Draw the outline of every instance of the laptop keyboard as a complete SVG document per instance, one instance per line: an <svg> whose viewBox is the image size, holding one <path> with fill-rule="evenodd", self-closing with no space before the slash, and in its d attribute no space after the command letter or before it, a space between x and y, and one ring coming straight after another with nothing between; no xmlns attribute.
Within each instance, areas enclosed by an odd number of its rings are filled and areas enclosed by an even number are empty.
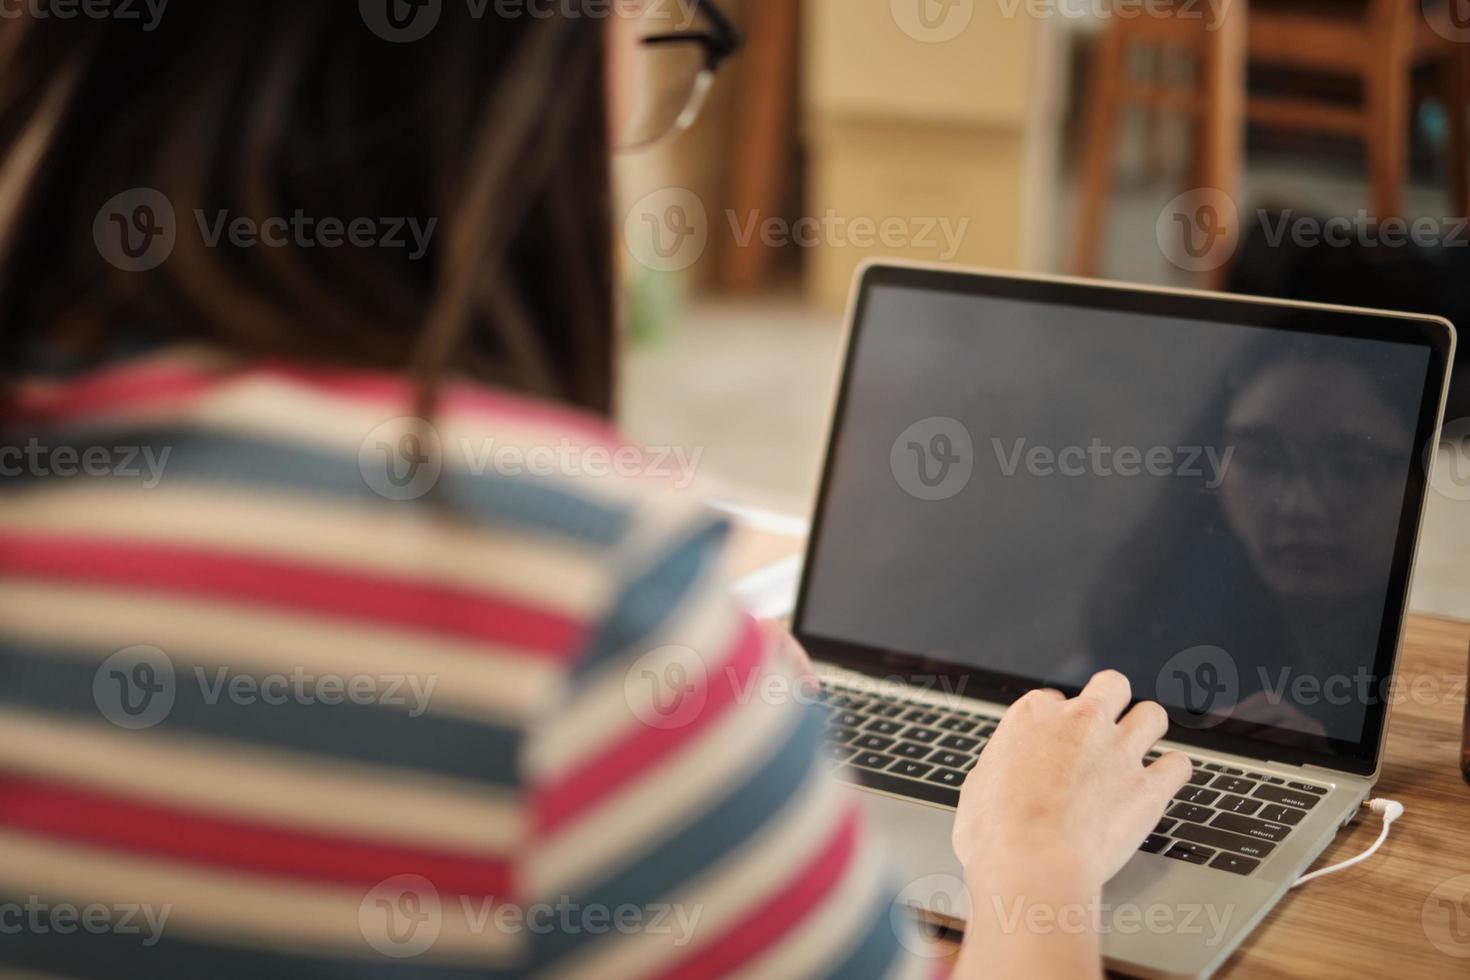
<svg viewBox="0 0 1470 980"><path fill-rule="evenodd" d="M827 715L826 748L840 778L897 795L952 807L957 806L963 780L979 759L999 719L966 708L940 707L824 681L818 700ZM1189 784L1182 788L1140 850L1237 874L1250 875L1327 792L1328 788L1192 758L1195 767ZM1157 751L1146 754L1145 765L1160 757Z"/></svg>

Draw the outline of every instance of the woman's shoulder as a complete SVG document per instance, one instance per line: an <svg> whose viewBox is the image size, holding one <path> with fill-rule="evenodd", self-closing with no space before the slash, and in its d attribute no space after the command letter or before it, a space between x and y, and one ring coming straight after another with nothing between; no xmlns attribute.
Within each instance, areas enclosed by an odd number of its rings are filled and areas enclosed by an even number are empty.
<svg viewBox="0 0 1470 980"><path fill-rule="evenodd" d="M237 552L278 555L467 586L486 585L584 617L595 614L643 560L693 536L718 535L719 522L706 514L691 488L700 453L680 447L639 448L620 439L609 422L572 409L484 386L460 382L445 385L428 420L415 415L416 386L402 374L235 360L208 351L176 349L81 374L26 380L17 387L4 423L8 442L28 451L13 489L43 489L25 509L42 508L73 529L106 522L99 532L141 533Z"/></svg>
<svg viewBox="0 0 1470 980"><path fill-rule="evenodd" d="M621 442L606 423L565 409L489 389L457 384L446 389L431 421L414 417L411 384L391 375L168 357L65 378L31 379L20 385L0 437L0 466L18 462L18 478L4 481L0 538L11 542L0 563L12 575L66 579L68 586L170 604L177 622L220 622L227 611L279 631L313 623L302 649L342 644L344 652L391 647L474 667L463 688L501 690L503 676L542 677L547 692L607 631L679 610L717 562L724 525L704 511L690 490L658 472L659 457ZM206 623L196 639L218 640Z"/></svg>

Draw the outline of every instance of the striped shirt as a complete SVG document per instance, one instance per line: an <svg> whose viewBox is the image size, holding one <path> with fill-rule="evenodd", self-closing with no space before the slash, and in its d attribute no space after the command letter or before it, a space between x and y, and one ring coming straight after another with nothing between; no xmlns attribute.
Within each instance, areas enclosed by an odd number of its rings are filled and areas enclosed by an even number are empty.
<svg viewBox="0 0 1470 980"><path fill-rule="evenodd" d="M905 977L931 971L905 952L890 893L854 799L819 763L819 719L794 693L798 681L720 586L721 523L647 479L652 458L621 445L600 424L568 411L461 384L447 389L433 427L407 418L411 391L395 376L240 363L199 351L169 351L86 375L24 383L5 412L0 464L0 974L82 977L704 977Z"/></svg>

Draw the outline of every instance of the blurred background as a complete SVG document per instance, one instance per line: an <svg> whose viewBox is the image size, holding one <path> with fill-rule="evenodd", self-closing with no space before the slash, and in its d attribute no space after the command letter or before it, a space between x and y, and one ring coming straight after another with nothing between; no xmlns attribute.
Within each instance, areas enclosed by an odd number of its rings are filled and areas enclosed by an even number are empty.
<svg viewBox="0 0 1470 980"><path fill-rule="evenodd" d="M725 0L719 5L746 34L746 47L721 72L706 111L692 129L671 142L617 160L617 187L629 329L622 368L621 421L627 436L651 446L694 447L702 453L697 482L710 497L805 517L815 493L849 287L855 267L871 255L1068 274L1431 312L1470 325L1470 229L1466 228L1470 105L1470 3L1460 0ZM1470 381L1459 371L1413 599L1419 610L1470 618ZM648 31L657 33L685 16L678 0L648 0Z"/></svg>

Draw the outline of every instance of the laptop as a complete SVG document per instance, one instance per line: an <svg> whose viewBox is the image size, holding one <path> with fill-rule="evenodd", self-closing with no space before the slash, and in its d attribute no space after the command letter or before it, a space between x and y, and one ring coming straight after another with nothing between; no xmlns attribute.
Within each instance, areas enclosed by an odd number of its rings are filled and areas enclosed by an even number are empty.
<svg viewBox="0 0 1470 980"><path fill-rule="evenodd" d="M1008 704L1037 686L1075 694L1095 671L1113 667L1129 677L1135 698L1161 701L1172 719L1168 736L1144 761L1175 748L1194 759L1194 775L1094 909L1108 968L1141 976L1200 977L1215 971L1368 799L1379 772L1395 665L1455 341L1454 327L1439 318L1182 291L877 262L859 271L849 312L848 341L817 504L792 625L821 676L829 753L838 776L855 784L903 876L901 900L960 925L972 914L1028 916L1030 909L971 909L949 841L959 790Z"/></svg>

